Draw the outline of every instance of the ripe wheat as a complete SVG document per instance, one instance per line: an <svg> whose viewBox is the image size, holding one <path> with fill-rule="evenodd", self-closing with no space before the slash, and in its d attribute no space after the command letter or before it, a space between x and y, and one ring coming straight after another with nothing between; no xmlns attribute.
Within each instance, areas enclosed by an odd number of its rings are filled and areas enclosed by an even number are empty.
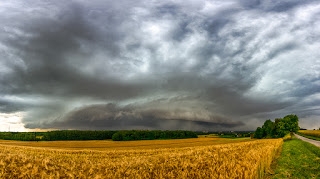
<svg viewBox="0 0 320 179"><path fill-rule="evenodd" d="M17 146L26 146L44 148L64 149L79 150L104 150L102 151L109 150L114 150L145 149L175 148L191 147L200 146L207 146L221 144L241 142L245 142L247 140L239 138L239 140L234 139L214 138L193 138L189 139L181 139L159 140L151 140L129 141L119 141L103 140L81 141L42 141L38 142L30 141L22 141L4 140L0 140L0 144L10 145Z"/></svg>
<svg viewBox="0 0 320 179"><path fill-rule="evenodd" d="M318 137L320 138L320 130L299 130L299 133L303 133L302 134L311 136Z"/></svg>
<svg viewBox="0 0 320 179"><path fill-rule="evenodd" d="M249 140L245 142L241 142L208 146L202 146L178 148L150 149L116 150L101 151L83 150L69 150L15 146L0 144L0 178L100 178L258 178L262 176L264 171L269 169L270 165L276 154L282 146L283 139L266 139L264 140Z"/></svg>

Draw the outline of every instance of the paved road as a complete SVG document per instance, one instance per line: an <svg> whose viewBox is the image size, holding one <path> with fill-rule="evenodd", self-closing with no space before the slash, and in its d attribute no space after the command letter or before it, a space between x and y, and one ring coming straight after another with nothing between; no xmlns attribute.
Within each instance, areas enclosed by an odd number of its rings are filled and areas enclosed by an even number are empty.
<svg viewBox="0 0 320 179"><path fill-rule="evenodd" d="M296 134L294 134L296 138L297 138L310 143L316 145L314 146L320 147L320 141L309 139Z"/></svg>

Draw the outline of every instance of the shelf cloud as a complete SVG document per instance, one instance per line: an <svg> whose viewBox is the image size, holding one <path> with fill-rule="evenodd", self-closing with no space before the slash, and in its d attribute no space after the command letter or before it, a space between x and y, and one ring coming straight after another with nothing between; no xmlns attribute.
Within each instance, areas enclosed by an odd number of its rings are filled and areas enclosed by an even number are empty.
<svg viewBox="0 0 320 179"><path fill-rule="evenodd" d="M267 119L281 117L293 113L300 117L300 126L306 128L320 127L319 115L320 99L320 22L320 3L316 1L275 1L271 0L227 1L218 0L212 1L115 1L46 1L34 0L27 2L20 0L0 2L0 95L0 113L12 114L18 112L23 112L22 122L27 129L69 129L116 130L120 129L203 130L253 130Z"/></svg>

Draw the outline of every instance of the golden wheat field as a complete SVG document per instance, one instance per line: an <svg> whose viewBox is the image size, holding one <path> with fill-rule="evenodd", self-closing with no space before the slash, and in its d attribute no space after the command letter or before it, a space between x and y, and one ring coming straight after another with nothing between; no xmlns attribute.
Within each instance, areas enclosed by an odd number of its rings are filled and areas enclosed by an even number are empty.
<svg viewBox="0 0 320 179"><path fill-rule="evenodd" d="M320 138L320 130L299 130L299 134L300 133L311 136L318 137Z"/></svg>
<svg viewBox="0 0 320 179"><path fill-rule="evenodd" d="M156 147L151 149L149 145L153 142L158 142L162 143L171 142L179 142L175 140L143 141L131 141L138 147L126 149L126 147L120 148L114 147L107 150L77 150L47 147L39 147L21 146L21 144L15 144L11 141L1 141L0 148L0 178L257 178L262 176L263 171L268 170L273 159L283 144L283 139L247 140L211 140L211 145L206 145L203 139L189 139L192 140L199 140L200 143L204 142L204 146L182 147L175 147L176 144L168 148L157 147L162 145L152 144ZM120 145L116 141L114 145ZM194 145L194 143L189 143L189 145ZM65 144L70 143L64 141Z"/></svg>
<svg viewBox="0 0 320 179"><path fill-rule="evenodd" d="M82 150L120 150L143 149L149 149L172 148L192 147L199 146L207 146L221 144L240 142L243 142L249 138L230 139L220 138L191 138L189 139L181 139L159 140L152 140L130 141L119 141L103 140L81 141L42 141L36 142L24 141L4 140L0 140L0 144L10 145L17 146L26 146L42 148L42 147L47 148L61 149Z"/></svg>

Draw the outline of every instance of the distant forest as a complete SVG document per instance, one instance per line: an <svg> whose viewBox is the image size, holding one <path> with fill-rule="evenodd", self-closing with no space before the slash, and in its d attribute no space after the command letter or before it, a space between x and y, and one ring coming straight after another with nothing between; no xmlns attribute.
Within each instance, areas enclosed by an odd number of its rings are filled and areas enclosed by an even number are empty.
<svg viewBox="0 0 320 179"><path fill-rule="evenodd" d="M90 131L68 130L62 131L37 132L0 132L0 139L10 140L31 141L47 141L70 140L102 140L111 139L115 141L141 140L167 139L176 139L193 138L197 138L197 133L190 131L164 131L156 130L152 131L144 130L139 130L117 131Z"/></svg>

